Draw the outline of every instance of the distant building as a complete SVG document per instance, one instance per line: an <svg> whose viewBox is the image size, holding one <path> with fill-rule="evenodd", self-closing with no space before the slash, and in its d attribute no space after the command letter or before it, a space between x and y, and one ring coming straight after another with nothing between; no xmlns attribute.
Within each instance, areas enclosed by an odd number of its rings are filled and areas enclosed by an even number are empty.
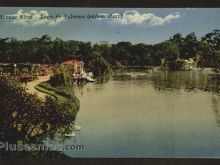
<svg viewBox="0 0 220 165"><path fill-rule="evenodd" d="M184 68L185 70L189 70L195 68L196 66L195 61L191 58L184 60Z"/></svg>
<svg viewBox="0 0 220 165"><path fill-rule="evenodd" d="M161 66L167 66L166 59L167 58L161 58Z"/></svg>
<svg viewBox="0 0 220 165"><path fill-rule="evenodd" d="M84 72L84 62L83 61L73 60L69 60L62 63L62 64L71 66L72 68L73 66L74 72L74 73L81 74L85 73Z"/></svg>
<svg viewBox="0 0 220 165"><path fill-rule="evenodd" d="M194 58L182 59L178 59L174 61L178 62L182 62L183 66L182 67L183 70L190 70L198 67L200 63L200 58L201 56L197 54ZM168 67L168 63L171 62L165 58L161 58L161 67Z"/></svg>

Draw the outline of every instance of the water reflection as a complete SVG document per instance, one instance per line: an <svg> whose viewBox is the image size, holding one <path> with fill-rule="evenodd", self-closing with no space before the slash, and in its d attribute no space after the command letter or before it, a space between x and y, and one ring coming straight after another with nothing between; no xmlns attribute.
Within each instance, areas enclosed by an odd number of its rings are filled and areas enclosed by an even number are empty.
<svg viewBox="0 0 220 165"><path fill-rule="evenodd" d="M96 77L96 83L100 84L108 82L110 80L111 74L109 74L111 73L100 76Z"/></svg>
<svg viewBox="0 0 220 165"><path fill-rule="evenodd" d="M111 78L107 81L86 84L83 88L75 88L76 94L80 100L81 108L77 117L76 121L82 124L82 129L79 136L65 142L68 143L77 142L86 146L86 151L80 153L66 152L65 154L74 157L218 157L220 152L220 132L215 119L220 123L220 104L218 92L219 88L219 83L215 81L211 80L212 73L205 71L179 71L175 72L163 71L152 71L148 70L140 71L133 70L128 72L119 70L119 73L132 75L132 79L128 81L124 80L115 80ZM137 75L142 75L144 79L136 79Z"/></svg>
<svg viewBox="0 0 220 165"><path fill-rule="evenodd" d="M213 95L212 100L212 104L213 110L216 116L216 121L219 128L220 126L220 96L216 95Z"/></svg>
<svg viewBox="0 0 220 165"><path fill-rule="evenodd" d="M213 91L218 92L219 90L219 82L212 79L212 75L208 72L198 71L176 71L172 72L168 71L159 71L161 72L157 72L152 75L152 80L154 84L154 87L159 90L178 90L182 89L186 91L200 90L207 91Z"/></svg>
<svg viewBox="0 0 220 165"><path fill-rule="evenodd" d="M216 79L212 79L217 75L212 70L208 69L199 70L183 71L175 71L161 70L151 69L153 70L145 69L140 70L130 69L116 69L118 70L114 70L114 75L130 75L132 80L147 80L153 83L155 89L161 90L165 90L169 91L174 90L182 90L189 91L198 90L214 92L219 92L220 90L220 86L219 88L220 82Z"/></svg>

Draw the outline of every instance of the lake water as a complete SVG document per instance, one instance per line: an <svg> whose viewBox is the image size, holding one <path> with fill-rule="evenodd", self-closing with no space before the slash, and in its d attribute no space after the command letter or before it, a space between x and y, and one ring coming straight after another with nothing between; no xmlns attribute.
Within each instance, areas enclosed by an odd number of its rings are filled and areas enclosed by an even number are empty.
<svg viewBox="0 0 220 165"><path fill-rule="evenodd" d="M81 108L77 115L76 123L81 126L81 130L77 132L75 137L72 137L64 142L64 144L79 144L84 145L85 151L67 151L65 154L72 157L220 157L220 96L216 90L220 88L217 82L210 80L210 70L205 71L179 71L175 72L167 71L156 71L128 72L134 77L139 74L145 74L149 77L144 80L138 80L134 79L125 81L116 81L111 78L107 82L101 83L88 83L83 88L77 87L75 90L76 95L79 99Z"/></svg>

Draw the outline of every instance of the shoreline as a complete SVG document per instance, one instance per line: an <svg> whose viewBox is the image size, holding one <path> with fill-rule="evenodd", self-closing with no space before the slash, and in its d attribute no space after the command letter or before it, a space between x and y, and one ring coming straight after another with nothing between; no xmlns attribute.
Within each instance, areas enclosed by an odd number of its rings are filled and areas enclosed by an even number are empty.
<svg viewBox="0 0 220 165"><path fill-rule="evenodd" d="M45 99L45 98L48 94L45 93L36 89L36 86L42 83L43 82L45 82L49 80L50 79L50 75L46 75L48 76L38 76L38 77L37 79L27 83L28 84L24 86L26 89L26 91L32 94L36 94L40 99Z"/></svg>

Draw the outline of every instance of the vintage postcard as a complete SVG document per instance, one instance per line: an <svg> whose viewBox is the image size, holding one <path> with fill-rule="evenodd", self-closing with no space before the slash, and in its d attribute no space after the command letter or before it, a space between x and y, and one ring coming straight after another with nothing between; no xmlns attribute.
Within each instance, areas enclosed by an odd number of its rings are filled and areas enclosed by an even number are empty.
<svg viewBox="0 0 220 165"><path fill-rule="evenodd" d="M0 7L0 159L15 158L92 158L96 157L103 158L220 158L220 23L219 19L220 8L107 8L53 7Z"/></svg>

